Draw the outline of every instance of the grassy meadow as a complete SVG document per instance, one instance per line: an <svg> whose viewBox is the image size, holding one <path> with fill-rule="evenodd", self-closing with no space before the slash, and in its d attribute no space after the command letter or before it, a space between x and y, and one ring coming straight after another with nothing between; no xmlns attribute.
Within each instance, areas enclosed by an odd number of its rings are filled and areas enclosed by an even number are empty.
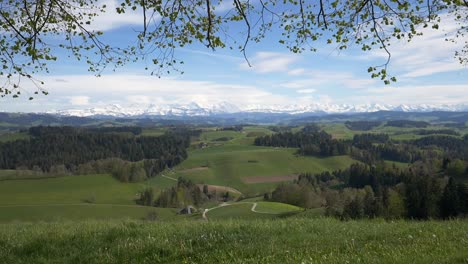
<svg viewBox="0 0 468 264"><path fill-rule="evenodd" d="M149 183L160 188L172 186L172 182L163 178L152 179L151 181L140 183L122 183L115 179L109 175L80 175L78 176L68 176L44 179L32 180L12 180L0 181L0 205L40 205L55 204L74 204L88 202L102 204L120 204L133 205L139 191L145 188Z"/></svg>
<svg viewBox="0 0 468 264"><path fill-rule="evenodd" d="M145 219L150 212L156 211L160 220L174 219L176 215L176 210L171 209L137 206L134 201L137 197L138 192L149 186L153 187L157 193L164 188L172 186L176 182L160 177L141 183L121 183L109 175L80 175L41 179L0 180L0 222L23 221L51 221L61 219L75 220L92 219Z"/></svg>
<svg viewBox="0 0 468 264"><path fill-rule="evenodd" d="M468 221L397 221L367 220L343 222L338 220L326 218L311 219L303 218L294 219L267 219L245 220L159 222L127 221L116 220L102 221L59 222L31 224L20 223L0 224L0 254L3 263L468 263Z"/></svg>

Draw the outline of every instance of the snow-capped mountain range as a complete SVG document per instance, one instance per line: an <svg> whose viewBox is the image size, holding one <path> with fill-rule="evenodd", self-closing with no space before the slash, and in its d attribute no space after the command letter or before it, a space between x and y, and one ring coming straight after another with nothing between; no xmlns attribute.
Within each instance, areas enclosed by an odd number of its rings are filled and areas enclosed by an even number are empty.
<svg viewBox="0 0 468 264"><path fill-rule="evenodd" d="M67 116L77 116L81 117L100 116L125 117L146 116L207 116L228 114L245 113L290 114L288 115L308 114L314 114L319 115L343 113L343 114L362 113L384 111L417 112L446 111L468 111L468 104L448 105L449 104L433 105L426 104L414 105L410 105L364 104L355 105L351 104L339 104L319 103L303 105L273 105L269 106L257 105L251 105L239 106L226 102L210 105L204 105L193 102L186 104L176 104L158 105L154 104L144 105L133 105L123 106L115 104L84 109L70 109L51 111L46 113Z"/></svg>

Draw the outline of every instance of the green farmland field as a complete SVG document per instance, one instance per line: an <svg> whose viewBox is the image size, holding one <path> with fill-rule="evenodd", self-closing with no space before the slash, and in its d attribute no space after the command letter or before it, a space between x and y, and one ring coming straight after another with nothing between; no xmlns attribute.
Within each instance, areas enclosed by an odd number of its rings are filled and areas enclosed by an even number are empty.
<svg viewBox="0 0 468 264"><path fill-rule="evenodd" d="M302 208L296 206L283 203L273 202L258 202L257 204L256 211L264 213L276 214L280 214L285 213L294 212L302 210Z"/></svg>
<svg viewBox="0 0 468 264"><path fill-rule="evenodd" d="M54 178L31 180L12 180L0 181L0 205L35 205L40 204L44 205L51 204L73 204L82 203L91 199L93 203L106 204L122 204L133 205L138 192L148 186L153 186L157 189L166 188L175 184L171 181L161 177L154 178L146 182L138 183L122 183L113 178L109 175L80 175L78 176L67 176Z"/></svg>
<svg viewBox="0 0 468 264"><path fill-rule="evenodd" d="M189 158L175 168L175 172L171 177L183 177L198 183L212 184L233 187L246 194L259 194L272 189L279 183L273 182L245 183L242 179L247 177L258 176L262 177L295 175L304 172L312 172L316 173L328 170L342 169L356 162L356 161L347 156L339 156L324 158L299 156L295 155L296 149L249 146L245 145L224 145L222 146L196 150L189 153ZM200 169L190 170L194 168Z"/></svg>

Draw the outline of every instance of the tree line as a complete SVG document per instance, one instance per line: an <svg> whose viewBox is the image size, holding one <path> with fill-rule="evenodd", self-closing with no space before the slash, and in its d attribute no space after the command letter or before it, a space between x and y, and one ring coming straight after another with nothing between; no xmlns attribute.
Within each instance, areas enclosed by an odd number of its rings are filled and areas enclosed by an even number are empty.
<svg viewBox="0 0 468 264"><path fill-rule="evenodd" d="M125 171L127 167L131 171L145 171L146 176L153 176L165 168L174 166L187 158L187 149L190 144L190 136L181 132L176 133L172 132L157 137L143 136L133 136L133 133L109 133L105 130L87 129L68 127L33 127L29 129L30 139L26 139L0 143L0 169L6 169L39 170L43 172L50 172L58 168L73 173L81 171L98 171L107 170L106 173L113 171L110 167L121 167ZM134 130L124 129L128 132Z"/></svg>
<svg viewBox="0 0 468 264"><path fill-rule="evenodd" d="M371 130L375 127L379 126L383 123L380 121L347 121L346 120L345 125L348 129L353 130L367 131Z"/></svg>
<svg viewBox="0 0 468 264"><path fill-rule="evenodd" d="M395 127L405 128L405 127L424 128L430 126L430 123L423 121L404 120L389 120L385 125L386 127L390 126Z"/></svg>
<svg viewBox="0 0 468 264"><path fill-rule="evenodd" d="M256 138L254 144L258 146L286 147L295 148L299 148L298 153L302 155L312 155L327 156L344 155L349 154L350 150L349 145L346 141L334 139L330 135L323 131L317 131L311 128L310 132L305 132L303 131L295 133L291 132L283 132Z"/></svg>

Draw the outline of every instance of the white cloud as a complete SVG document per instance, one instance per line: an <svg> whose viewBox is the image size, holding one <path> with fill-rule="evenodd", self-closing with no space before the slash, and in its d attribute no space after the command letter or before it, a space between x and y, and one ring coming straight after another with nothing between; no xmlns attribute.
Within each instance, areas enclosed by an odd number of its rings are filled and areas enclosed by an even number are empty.
<svg viewBox="0 0 468 264"><path fill-rule="evenodd" d="M84 106L89 104L90 98L87 96L73 96L69 98L69 102L71 105L78 106Z"/></svg>
<svg viewBox="0 0 468 264"><path fill-rule="evenodd" d="M139 26L143 29L143 15L141 9L133 10L129 7L124 14L118 14L116 11L116 7L118 7L118 1L114 0L102 0L97 3L96 6L100 6L107 5L104 13L98 12L98 16L96 16L90 25L86 27L90 30L101 31L105 31L115 29L127 25L132 25Z"/></svg>
<svg viewBox="0 0 468 264"><path fill-rule="evenodd" d="M314 80L310 79L303 79L299 80L296 80L285 82L278 85L281 87L292 89L298 89L312 86L317 83L314 83Z"/></svg>
<svg viewBox="0 0 468 264"><path fill-rule="evenodd" d="M147 104L152 103L151 97L150 97L146 95L133 95L126 97L127 101L128 102L134 104Z"/></svg>
<svg viewBox="0 0 468 264"><path fill-rule="evenodd" d="M319 88L325 85L338 85L341 87L356 89L360 89L369 88L376 85L376 80L369 78L371 77L361 78L357 77L349 72L332 71L312 70L304 71L303 76L308 76L309 78L295 80L284 82L278 85L282 87L291 89L312 88L310 87Z"/></svg>
<svg viewBox="0 0 468 264"><path fill-rule="evenodd" d="M341 85L341 86L356 89L368 88L371 86L376 84L375 80L368 77L363 78L357 77L353 74L349 72L337 71L330 71L314 70L309 73L315 83L323 84L324 83L333 83Z"/></svg>
<svg viewBox="0 0 468 264"><path fill-rule="evenodd" d="M249 59L252 67L249 67L246 62L240 65L242 69L252 69L259 73L269 73L282 72L287 73L290 65L297 61L298 61L299 57L293 54L288 53L268 52L257 52L253 58Z"/></svg>
<svg viewBox="0 0 468 264"><path fill-rule="evenodd" d="M299 68L291 70L288 73L288 75L295 76L303 75L306 71L304 68Z"/></svg>
<svg viewBox="0 0 468 264"><path fill-rule="evenodd" d="M185 104L193 102L203 105L210 105L226 101L240 106L250 104L265 105L289 103L292 99L287 96L275 94L257 86L233 84L204 81L181 80L172 78L159 78L146 75L130 74L108 74L101 77L96 77L92 75L67 75L40 77L46 84L49 95L45 97L38 97L34 102L43 103L33 107L42 110L63 109L68 108L70 104L76 106L91 105L102 105L114 103L123 105L134 104ZM21 107L11 105L6 108Z"/></svg>
<svg viewBox="0 0 468 264"><path fill-rule="evenodd" d="M414 86L410 85L391 87L386 86L384 87L369 89L361 95L348 98L348 102L359 103L367 102L365 103L385 103L398 105L401 104L434 104L438 105L443 104L462 104L468 102L468 84L464 85L460 84L456 85L434 85L428 84L426 85L418 85Z"/></svg>
<svg viewBox="0 0 468 264"><path fill-rule="evenodd" d="M309 94L314 93L317 91L314 89L300 89L302 90L298 90L295 92L302 94Z"/></svg>

